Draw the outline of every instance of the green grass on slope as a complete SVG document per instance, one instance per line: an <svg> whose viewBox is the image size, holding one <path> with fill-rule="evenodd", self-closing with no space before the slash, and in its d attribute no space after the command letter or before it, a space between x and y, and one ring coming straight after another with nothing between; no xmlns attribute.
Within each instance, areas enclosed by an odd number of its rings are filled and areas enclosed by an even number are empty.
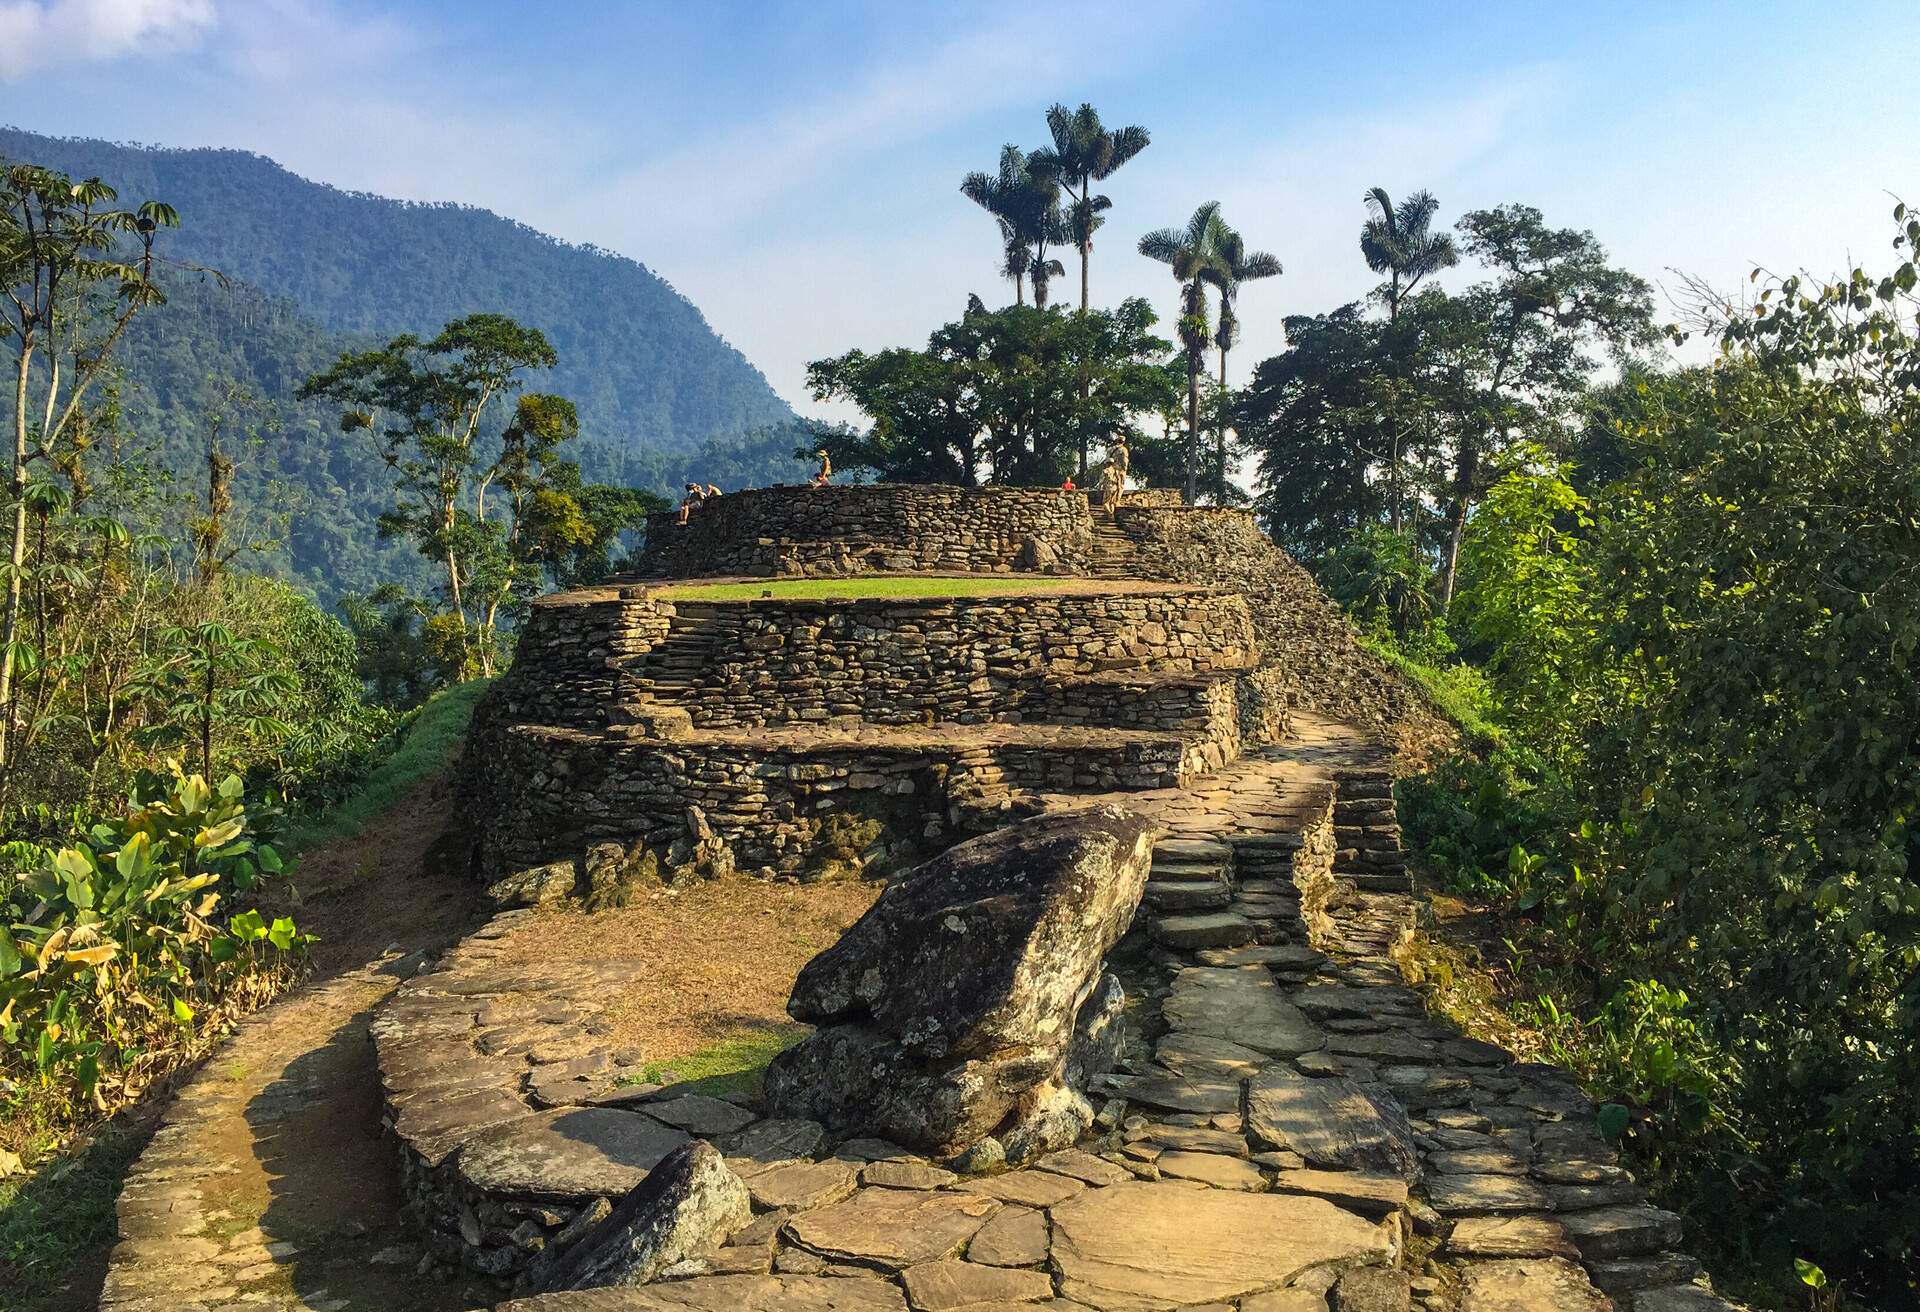
<svg viewBox="0 0 1920 1312"><path fill-rule="evenodd" d="M115 1233L115 1203L126 1171L147 1140L151 1122L136 1113L126 1113L95 1133L81 1149L57 1159L45 1169L0 1180L0 1312L63 1312L92 1305L90 1290L98 1287L106 1246Z"/></svg>
<svg viewBox="0 0 1920 1312"><path fill-rule="evenodd" d="M1463 663L1444 665L1424 662L1409 656L1394 645L1361 635L1361 645L1378 656L1397 672L1423 689L1441 710L1470 736L1496 743L1501 740L1501 730L1491 719L1494 705L1492 692L1482 672Z"/></svg>
<svg viewBox="0 0 1920 1312"><path fill-rule="evenodd" d="M956 597L1044 591L1053 588L1085 585L1088 580L998 576L938 577L888 575L847 578L804 579L758 582L677 585L662 589L660 595L669 600L704 601L750 600L765 597L780 599L814 599L884 597Z"/></svg>
<svg viewBox="0 0 1920 1312"><path fill-rule="evenodd" d="M393 805L402 795L448 763L489 680L473 680L440 692L418 709L400 730L397 749L376 767L347 800L323 813L295 821L281 836L277 845L291 854L356 832Z"/></svg>

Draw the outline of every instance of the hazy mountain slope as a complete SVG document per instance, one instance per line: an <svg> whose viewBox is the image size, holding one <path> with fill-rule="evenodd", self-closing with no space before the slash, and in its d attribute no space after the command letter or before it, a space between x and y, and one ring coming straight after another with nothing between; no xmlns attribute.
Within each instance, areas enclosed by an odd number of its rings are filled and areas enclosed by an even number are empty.
<svg viewBox="0 0 1920 1312"><path fill-rule="evenodd" d="M575 400L588 438L627 451L683 452L708 439L734 437L793 416L758 371L711 329L696 307L641 264L607 252L568 245L487 211L452 205L419 205L339 190L299 178L266 158L234 150L141 148L0 129L0 156L46 164L78 177L99 176L116 187L124 200L164 199L181 213L182 228L165 239L169 255L208 266L292 302L325 330L377 336L433 330L452 317L483 310L506 313L547 333L561 356L561 365L543 385Z"/></svg>

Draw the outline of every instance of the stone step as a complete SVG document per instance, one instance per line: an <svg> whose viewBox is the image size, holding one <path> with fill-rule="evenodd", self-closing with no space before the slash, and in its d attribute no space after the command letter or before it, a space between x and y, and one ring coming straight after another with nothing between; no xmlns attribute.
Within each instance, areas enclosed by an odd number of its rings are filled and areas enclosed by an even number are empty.
<svg viewBox="0 0 1920 1312"><path fill-rule="evenodd" d="M1410 892L1412 888L1412 879L1406 872L1370 871L1336 871L1336 877L1348 880L1358 889L1379 892Z"/></svg>
<svg viewBox="0 0 1920 1312"><path fill-rule="evenodd" d="M1154 848L1154 859L1156 863L1163 861L1216 861L1225 863L1234 857L1234 848L1226 843L1212 840L1171 838L1161 840Z"/></svg>
<svg viewBox="0 0 1920 1312"><path fill-rule="evenodd" d="M1216 909L1226 906L1232 899L1232 891L1223 883L1207 881L1162 881L1147 883L1144 899L1151 907L1166 911Z"/></svg>
<svg viewBox="0 0 1920 1312"><path fill-rule="evenodd" d="M1228 867L1220 863L1184 862L1157 862L1150 868L1148 880L1179 881L1205 880L1224 884L1228 882Z"/></svg>
<svg viewBox="0 0 1920 1312"><path fill-rule="evenodd" d="M1242 946L1254 942L1255 926L1244 917L1228 912L1214 911L1189 914L1178 914L1159 917L1154 928L1156 938L1166 946L1183 949Z"/></svg>

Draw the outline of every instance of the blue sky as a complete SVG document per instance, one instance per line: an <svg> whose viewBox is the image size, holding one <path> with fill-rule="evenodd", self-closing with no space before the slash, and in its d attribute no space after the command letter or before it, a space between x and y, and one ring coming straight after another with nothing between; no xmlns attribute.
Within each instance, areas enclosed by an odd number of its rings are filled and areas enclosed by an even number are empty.
<svg viewBox="0 0 1920 1312"><path fill-rule="evenodd" d="M1253 246L1279 254L1287 273L1244 292L1237 376L1282 345L1282 316L1330 309L1373 285L1354 247L1366 186L1435 191L1447 220L1474 207L1524 200L1559 225L1592 228L1622 264L1669 287L1675 268L1731 287L1755 265L1821 271L1884 262L1892 192L1920 201L1920 154L1912 148L1910 92L1920 46L1909 3L1419 4L1004 4L359 2L355 0L0 0L0 120L35 130L167 144L242 146L335 186L485 206L563 237L628 253L669 278L805 412L804 362L850 348L916 342L959 311L969 290L1002 301L993 224L956 193L963 172L991 166L1001 143L1040 144L1048 103L1094 101L1110 123L1147 125L1154 144L1105 185L1115 205L1093 255L1095 300L1142 293L1170 315L1173 279L1132 251L1136 237L1216 198Z"/></svg>

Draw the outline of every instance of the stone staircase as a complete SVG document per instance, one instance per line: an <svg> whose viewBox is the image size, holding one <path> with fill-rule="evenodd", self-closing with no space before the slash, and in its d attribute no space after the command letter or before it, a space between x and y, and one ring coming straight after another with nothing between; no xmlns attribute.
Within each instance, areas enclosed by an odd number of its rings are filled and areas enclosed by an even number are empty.
<svg viewBox="0 0 1920 1312"><path fill-rule="evenodd" d="M1138 577L1137 549L1131 537L1120 527L1114 514L1109 511L1092 515L1093 533L1088 574L1094 577L1109 578Z"/></svg>
<svg viewBox="0 0 1920 1312"><path fill-rule="evenodd" d="M702 671L709 665L722 636L722 612L714 606L689 603L679 605L667 638L646 652L619 665L626 679L625 698L630 701L676 701L694 688Z"/></svg>

